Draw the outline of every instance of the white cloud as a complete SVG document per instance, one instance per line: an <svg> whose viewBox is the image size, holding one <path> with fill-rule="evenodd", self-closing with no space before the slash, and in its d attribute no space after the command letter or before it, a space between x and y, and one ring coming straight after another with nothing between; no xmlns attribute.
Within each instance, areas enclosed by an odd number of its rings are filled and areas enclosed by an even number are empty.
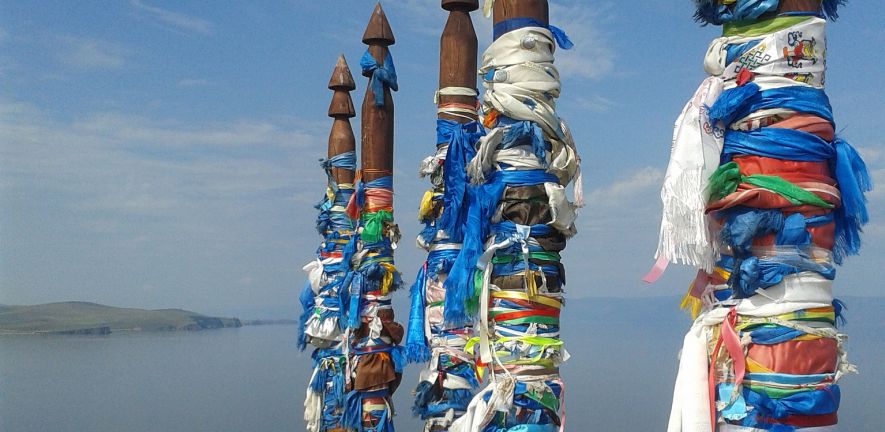
<svg viewBox="0 0 885 432"><path fill-rule="evenodd" d="M561 5L557 3L550 3L550 23L565 31L574 44L573 48L569 50L558 50L556 54L556 64L560 71L562 76L589 79L598 79L606 77L614 69L616 58L610 39L602 25L612 14L610 5L604 3L600 5L595 3L592 7L582 3L567 5Z"/></svg>
<svg viewBox="0 0 885 432"><path fill-rule="evenodd" d="M223 123L184 124L175 120L155 119L116 113L91 114L72 121L61 121L51 118L32 105L14 102L0 103L0 188L8 193L34 194L61 201L66 209L104 231L125 228L131 216L152 216L171 223L189 225L186 229L196 229L207 214L217 217L240 215L246 208L243 203L257 198L287 194L286 199L312 204L322 183L318 170L314 159L301 156L312 142L326 142L302 130L303 125L292 119L257 120L245 119ZM325 152L320 149L314 152L320 156Z"/></svg>
<svg viewBox="0 0 885 432"><path fill-rule="evenodd" d="M55 39L58 44L54 47L56 59L64 65L80 69L118 69L124 66L126 59L130 53L129 50L117 44L93 38L68 36L62 36Z"/></svg>
<svg viewBox="0 0 885 432"><path fill-rule="evenodd" d="M578 107L597 113L609 112L612 108L620 107L619 103L603 96L599 95L591 95L587 97L579 95L570 95L570 99L569 103L573 103Z"/></svg>
<svg viewBox="0 0 885 432"><path fill-rule="evenodd" d="M648 166L635 171L626 177L620 179L608 185L594 189L585 194L585 201L595 207L615 207L625 205L629 205L639 197L643 198L653 192L659 190L664 174L663 170L656 167Z"/></svg>
<svg viewBox="0 0 885 432"><path fill-rule="evenodd" d="M873 164L878 163L882 159L885 154L881 148L873 147L856 147L857 150L867 164Z"/></svg>
<svg viewBox="0 0 885 432"><path fill-rule="evenodd" d="M204 19L183 14L143 3L139 0L131 0L130 3L133 7L154 19L155 19L166 25L170 26L178 30L206 35L212 34L214 30L214 25L210 22Z"/></svg>

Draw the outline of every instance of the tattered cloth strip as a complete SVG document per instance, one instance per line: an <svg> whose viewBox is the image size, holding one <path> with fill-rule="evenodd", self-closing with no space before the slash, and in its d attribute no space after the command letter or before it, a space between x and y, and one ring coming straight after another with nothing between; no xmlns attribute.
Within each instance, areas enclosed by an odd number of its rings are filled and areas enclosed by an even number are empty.
<svg viewBox="0 0 885 432"><path fill-rule="evenodd" d="M314 368L304 403L306 427L309 432L322 432L341 428L345 392L344 373L347 364L345 342L342 334L346 320L347 291L343 284L349 271L349 263L344 257L346 247L352 239L354 228L352 220L345 215L345 208L354 192L353 184L337 184L330 173L333 168L355 170L356 154L351 150L321 161L321 166L327 174L327 189L322 201L315 206L319 210L316 227L325 240L316 251L316 259L303 266L308 278L300 297L302 313L300 318L298 344L300 349L305 349L308 343L316 347L312 355Z"/></svg>
<svg viewBox="0 0 885 432"><path fill-rule="evenodd" d="M425 430L447 430L453 419L465 412L472 395L472 389L478 386L479 378L473 356L464 352L467 341L475 334L472 325L446 326L443 321L443 307L445 296L443 284L461 248L468 203L468 181L465 173L466 165L475 153L474 145L484 132L481 124L474 121L463 123L441 119L437 121L437 152L423 161L419 170L422 177L430 177L432 188L426 192L419 211L419 219L425 226L417 241L418 245L428 251L427 259L418 274L411 291L411 306L405 351L408 362L427 362L421 373L412 413L425 421ZM473 89L445 88L437 94L477 95ZM456 114L461 112L459 107L440 107L441 112Z"/></svg>
<svg viewBox="0 0 885 432"><path fill-rule="evenodd" d="M836 331L843 305L831 295L836 266L848 255L859 253L861 228L868 220L864 194L871 189L870 177L858 153L835 132L835 121L823 87L825 68L825 19L807 14L793 14L752 21L778 8L778 1L736 1L699 9L699 17L712 24L725 23L724 36L712 41L704 66L711 75L701 87L719 86L715 97L687 106L692 120L677 122L677 136L690 127L686 139L675 140L664 188L665 212L659 256L666 260L687 262L701 269L681 304L697 317L684 342L668 430L672 432L825 430L836 424L840 395L837 382L846 372L855 372L843 348L844 335ZM833 18L837 2L825 2L825 14ZM673 178L691 177L689 188ZM706 240L699 235L680 238L683 233L707 234ZM692 170L705 173L700 177L686 174Z"/></svg>
<svg viewBox="0 0 885 432"><path fill-rule="evenodd" d="M464 352L476 357L488 372L489 384L470 400L465 413L454 421L448 431L561 431L564 427L564 387L559 375L559 365L569 357L560 339L559 320L565 276L559 253L565 246L565 239L575 234L574 219L581 201L579 161L571 134L555 110L555 100L559 95L559 75L552 61L557 40L563 48L572 45L561 31L532 20L516 19L496 25L496 39L482 56L483 102L484 125L491 129L480 139L467 171L471 184L467 187L468 207L464 219L463 244L445 279L444 323L453 325L478 319L475 335L466 340ZM565 198L565 187L574 181L574 203Z"/></svg>

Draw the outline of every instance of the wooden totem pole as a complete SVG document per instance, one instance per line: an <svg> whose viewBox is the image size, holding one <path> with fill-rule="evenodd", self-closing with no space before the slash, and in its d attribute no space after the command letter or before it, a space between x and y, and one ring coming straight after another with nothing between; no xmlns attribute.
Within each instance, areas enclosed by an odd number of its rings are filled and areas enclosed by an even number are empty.
<svg viewBox="0 0 885 432"><path fill-rule="evenodd" d="M402 326L395 322L390 295L402 285L400 275L395 267L393 253L399 237L398 229L393 220L393 120L394 110L391 90L397 90L396 74L388 46L394 44L394 36L379 3L372 14L362 39L369 47L360 62L363 75L370 79L362 106L361 141L361 179L346 212L358 223L357 232L345 255L351 265L351 272L344 284L349 291L347 333L349 355L348 386L351 390L344 399L345 410L343 423L346 428L364 431L393 431L393 418L392 395L399 383L404 362L399 345L404 333Z"/></svg>
<svg viewBox="0 0 885 432"><path fill-rule="evenodd" d="M477 0L442 0L441 5L449 14L440 39L439 87L434 98L438 108L436 152L422 161L419 171L422 177L430 177L432 188L425 193L419 209L419 220L426 225L416 241L429 254L419 273L411 292L412 298L406 347L406 358L411 362L428 362L421 374L412 413L425 420L425 431L446 431L453 420L464 413L479 380L473 354L465 352L465 347L475 335L470 322L445 323L444 318L445 291L443 285L462 246L466 210L469 204L466 165L475 153L476 142L483 133L482 125L477 122L477 94L476 85L477 39L469 13L479 8Z"/></svg>
<svg viewBox="0 0 885 432"><path fill-rule="evenodd" d="M565 275L559 258L568 238L575 233L574 220L580 202L579 161L567 125L556 115L555 100L559 95L559 73L553 64L555 47L570 48L572 44L561 30L549 25L547 0L496 0L493 5L494 43L484 52L479 70L484 89L481 110L487 132L479 141L466 171L472 183L462 249L446 281L445 321L454 323L476 311L475 335L464 349L477 355L477 362L487 369L489 384L472 399L466 413L453 422L449 431L498 430L558 430L564 422L563 389L558 367L568 357L560 339L559 321ZM565 198L565 186L576 180L575 204ZM476 300L478 311L458 307L462 297L468 306Z"/></svg>
<svg viewBox="0 0 885 432"><path fill-rule="evenodd" d="M305 415L306 429L310 432L342 432L343 399L345 394L344 375L348 362L345 336L342 331L347 321L347 312L340 300L347 290L342 285L350 271L350 262L344 258L346 246L353 240L354 223L345 213L345 208L354 193L354 175L356 167L355 140L349 119L355 116L354 108L349 92L356 88L343 54L338 60L327 87L335 92L327 114L334 119L328 141L327 158L320 163L327 175L327 188L323 199L318 205L317 230L325 239L317 251L316 259L304 267L308 275L308 282L301 295L302 311L300 327L299 345L302 350L309 343L314 346L314 370L305 400Z"/></svg>
<svg viewBox="0 0 885 432"><path fill-rule="evenodd" d="M856 369L849 363L837 325L844 306L832 296L836 265L860 250L860 227L868 221L864 193L871 189L870 177L858 153L836 132L834 116L824 89L826 66L826 19L836 19L839 0L784 0L769 2L697 1L696 20L723 27L723 36L712 41L703 64L709 75L686 106L676 125L671 159L663 187L664 212L658 256L660 261L693 264L700 270L682 304L698 316L684 340L669 426L670 432L797 430L835 430L840 399L839 378Z"/></svg>

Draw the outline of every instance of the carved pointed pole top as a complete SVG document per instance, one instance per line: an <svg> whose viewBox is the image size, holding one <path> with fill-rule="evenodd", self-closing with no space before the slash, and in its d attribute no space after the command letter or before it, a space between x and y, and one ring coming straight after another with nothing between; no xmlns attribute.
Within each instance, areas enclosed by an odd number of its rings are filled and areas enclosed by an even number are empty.
<svg viewBox="0 0 885 432"><path fill-rule="evenodd" d="M334 118L329 137L327 155L331 158L343 153L354 151L356 143L351 124L349 119L356 115L350 92L356 88L351 72L343 55L338 58L327 87L333 91L332 99L328 111L328 116ZM345 168L332 168L331 173L334 181L339 184L353 184L355 174L354 170Z"/></svg>
<svg viewBox="0 0 885 432"><path fill-rule="evenodd" d="M349 92L354 90L356 87L350 70L343 55L340 55L334 68L328 84L328 88L334 91L333 97L328 112L328 116L338 118L338 117L349 118L355 117L356 113Z"/></svg>
<svg viewBox="0 0 885 432"><path fill-rule="evenodd" d="M394 123L394 110L392 94L388 85L382 85L384 95L377 95L378 99L383 97L383 104L379 106L375 104L376 96L373 89L373 69L363 68L362 75L370 78L366 91L361 110L361 158L360 162L363 181L370 182L379 178L393 175ZM368 46L367 50L379 67L383 67L389 54L388 46L393 44L395 40L389 23L379 2L373 11L362 40Z"/></svg>
<svg viewBox="0 0 885 432"><path fill-rule="evenodd" d="M380 45L387 46L395 44L395 38L379 1L373 11L366 29L362 38L362 42L367 45Z"/></svg>
<svg viewBox="0 0 885 432"><path fill-rule="evenodd" d="M441 0L441 7L445 10L449 11L458 10L464 10L470 12L479 9L479 0Z"/></svg>
<svg viewBox="0 0 885 432"><path fill-rule="evenodd" d="M338 59L327 87L332 90L343 90L350 91L355 90L356 87L349 67L343 54L341 54Z"/></svg>

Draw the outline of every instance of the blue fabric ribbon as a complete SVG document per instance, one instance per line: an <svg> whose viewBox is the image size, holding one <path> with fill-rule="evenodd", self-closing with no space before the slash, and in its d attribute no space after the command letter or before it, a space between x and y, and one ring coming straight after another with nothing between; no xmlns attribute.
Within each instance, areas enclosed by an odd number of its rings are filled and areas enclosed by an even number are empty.
<svg viewBox="0 0 885 432"><path fill-rule="evenodd" d="M768 419L782 419L792 415L818 415L829 414L837 411L840 403L841 395L839 385L831 385L819 390L812 390L793 394L782 398L774 399L765 394L753 391L746 387L742 388L742 394L748 406L754 407L747 416L740 420L739 425L747 427L756 427L762 429L771 429L773 423L764 421Z"/></svg>
<svg viewBox="0 0 885 432"><path fill-rule="evenodd" d="M832 109L827 95L823 90L804 86L792 86L763 90L754 81L723 91L708 111L708 116L711 122L722 122L727 125L754 112L764 109L777 108L783 108L814 115L829 120L832 124L833 120Z"/></svg>
<svg viewBox="0 0 885 432"><path fill-rule="evenodd" d="M406 360L410 363L423 363L430 360L430 352L425 333L425 279L425 264L419 271L413 284L410 291L411 300L408 325L408 329L406 335L405 354Z"/></svg>
<svg viewBox="0 0 885 432"><path fill-rule="evenodd" d="M552 25L546 25L535 19L527 17L517 17L502 21L494 25L493 30L493 39L496 40L505 33L518 29L526 27L539 27L548 29L553 35L559 47L566 50L571 49L574 45L562 29Z"/></svg>
<svg viewBox="0 0 885 432"><path fill-rule="evenodd" d="M360 65L364 74L371 74L370 87L374 96L374 105L381 108L384 104L384 88L387 87L394 91L398 91L397 77L392 57L389 51L386 53L383 65L379 65L367 49L360 61Z"/></svg>
<svg viewBox="0 0 885 432"><path fill-rule="evenodd" d="M524 121L512 119L501 115L498 119L498 125L509 125L510 127L506 129L502 142L499 146L500 149L506 149L524 145L530 145L533 153L537 158L542 167L547 167L546 154L548 146L545 140L543 131L537 123L530 121Z"/></svg>
<svg viewBox="0 0 885 432"><path fill-rule="evenodd" d="M466 305L473 292L473 275L477 261L483 250L483 244L489 232L488 222L494 214L497 204L507 186L528 186L558 181L556 177L543 170L500 170L492 173L481 186L468 187L468 198L471 200L467 217L463 246L444 284L446 295L444 307L444 320L449 325L463 325L470 322L472 311L468 311Z"/></svg>
<svg viewBox="0 0 885 432"><path fill-rule="evenodd" d="M306 348L307 342L305 331L305 327L308 320L315 308L314 294L309 281L306 281L299 298L302 308L302 312L299 318L299 330L297 342L299 349L303 351Z"/></svg>
<svg viewBox="0 0 885 432"><path fill-rule="evenodd" d="M769 287L780 283L785 276L808 271L817 273L826 279L833 280L836 272L835 268L830 265L815 262L797 249L795 253L782 253L774 256L763 258L752 256L742 259L724 255L717 264L721 267L730 270L729 286L734 289L736 298L747 298L755 294L756 290Z"/></svg>
<svg viewBox="0 0 885 432"><path fill-rule="evenodd" d="M463 124L451 120L437 119L437 145L448 143L443 173L444 185L443 208L442 213L437 221L437 226L446 233L451 241L460 242L463 237L462 232L467 215L466 197L468 184L465 166L476 155L475 144L484 134L484 130L481 124L477 122L471 122Z"/></svg>
<svg viewBox="0 0 885 432"><path fill-rule="evenodd" d="M776 11L779 1L775 0L738 0L734 5L720 5L720 0L695 0L696 6L694 17L696 21L706 24L721 25L725 23L747 20L753 20L768 12ZM843 5L846 0L823 0L822 7L822 14L815 14L801 13L801 15L810 15L824 17L835 21L838 17L838 6ZM797 15L792 13L780 15Z"/></svg>
<svg viewBox="0 0 885 432"><path fill-rule="evenodd" d="M320 164L323 169L327 171L331 170L333 168L340 168L352 170L356 170L356 155L355 151L348 151L336 155L327 159L320 159Z"/></svg>
<svg viewBox="0 0 885 432"><path fill-rule="evenodd" d="M737 21L748 20L753 20L765 13L776 10L779 0L738 0L732 5L721 5L718 0L696 0L697 8L695 15L696 20L716 25Z"/></svg>
<svg viewBox="0 0 885 432"><path fill-rule="evenodd" d="M832 110L825 91L803 86L791 86L761 91L758 85L752 82L723 92L707 113L712 122L723 122L726 127L721 162L726 162L739 155L753 155L785 160L806 161L828 161L842 196L842 205L835 210L836 231L833 250L835 262L841 264L845 256L858 254L861 244L860 234L862 226L869 221L864 193L872 190L872 182L865 164L855 149L838 135L832 142L828 142L816 135L792 129L767 127L748 131L733 130L728 127L732 122L758 110L772 108L785 108L821 117L833 123Z"/></svg>

